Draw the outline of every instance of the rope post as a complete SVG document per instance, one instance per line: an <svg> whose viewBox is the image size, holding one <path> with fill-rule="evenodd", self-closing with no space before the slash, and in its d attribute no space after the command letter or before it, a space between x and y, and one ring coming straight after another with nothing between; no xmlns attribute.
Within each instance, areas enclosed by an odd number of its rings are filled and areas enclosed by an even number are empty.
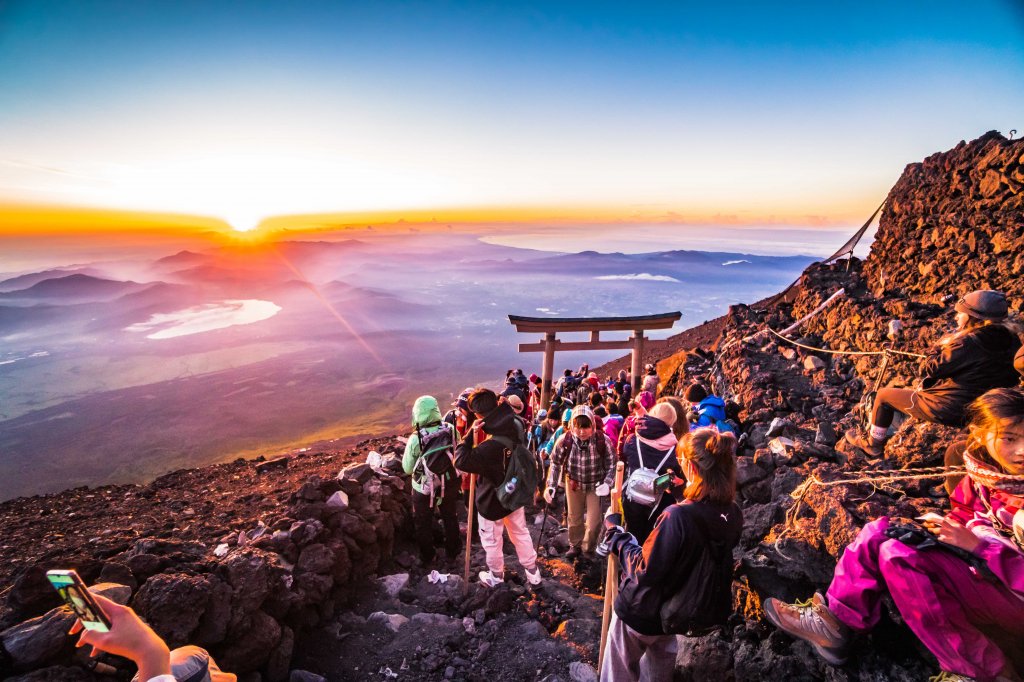
<svg viewBox="0 0 1024 682"><path fill-rule="evenodd" d="M605 590L603 606L601 635L599 647L598 670L599 675L603 663L613 606L618 590L618 561L614 553L610 553L607 559L607 566L605 580ZM622 514L621 497L624 475L624 463L619 461L616 465L614 487L611 493L611 511Z"/></svg>

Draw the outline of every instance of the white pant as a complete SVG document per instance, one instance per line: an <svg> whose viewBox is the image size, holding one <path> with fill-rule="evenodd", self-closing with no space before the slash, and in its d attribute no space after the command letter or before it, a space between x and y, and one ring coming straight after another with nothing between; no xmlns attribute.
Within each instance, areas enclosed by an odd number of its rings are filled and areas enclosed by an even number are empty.
<svg viewBox="0 0 1024 682"><path fill-rule="evenodd" d="M602 666L600 672L600 682L660 682L671 680L674 672L678 644L676 635L645 636L637 632L621 621L613 610Z"/></svg>
<svg viewBox="0 0 1024 682"><path fill-rule="evenodd" d="M496 575L502 575L504 570L504 557L502 549L503 541L503 530L507 529L509 537L514 545L518 559L523 568L529 571L535 571L537 555L526 522L524 508L520 508L498 521L490 521L478 515L479 531L482 546L486 554L486 562L489 569Z"/></svg>

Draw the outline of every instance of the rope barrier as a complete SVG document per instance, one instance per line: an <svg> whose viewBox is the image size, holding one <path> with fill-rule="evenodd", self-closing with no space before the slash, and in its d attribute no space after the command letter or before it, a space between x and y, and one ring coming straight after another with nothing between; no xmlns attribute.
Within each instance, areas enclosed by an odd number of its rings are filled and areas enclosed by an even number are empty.
<svg viewBox="0 0 1024 682"><path fill-rule="evenodd" d="M840 351L813 347L788 338L770 328L764 330L787 342L798 347L817 352L836 355L869 356L874 356L890 354L923 359L927 357L926 355L904 351L900 351L892 349L886 349L875 351L844 350Z"/></svg>
<svg viewBox="0 0 1024 682"><path fill-rule="evenodd" d="M858 475L824 482L813 473L791 492L790 496L795 502L786 513L782 531L773 543L777 553L784 558L789 559L781 550L778 545L794 528L803 503L803 499L813 486L830 487L841 485L853 485L867 483L874 488L871 494L886 486L880 484L902 481L942 478L968 475L964 466L944 466L940 467L922 468L902 472L880 471L862 472ZM1001 480L1012 482L1024 482L1024 475L1014 475L995 472L989 474Z"/></svg>

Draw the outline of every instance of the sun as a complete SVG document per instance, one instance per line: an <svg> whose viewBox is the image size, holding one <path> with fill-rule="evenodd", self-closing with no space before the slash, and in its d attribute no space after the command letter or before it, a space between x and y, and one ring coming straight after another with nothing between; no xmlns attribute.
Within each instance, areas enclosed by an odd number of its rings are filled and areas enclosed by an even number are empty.
<svg viewBox="0 0 1024 682"><path fill-rule="evenodd" d="M225 222L236 232L245 233L254 231L258 228L266 216L252 210L240 209L230 211L224 217Z"/></svg>

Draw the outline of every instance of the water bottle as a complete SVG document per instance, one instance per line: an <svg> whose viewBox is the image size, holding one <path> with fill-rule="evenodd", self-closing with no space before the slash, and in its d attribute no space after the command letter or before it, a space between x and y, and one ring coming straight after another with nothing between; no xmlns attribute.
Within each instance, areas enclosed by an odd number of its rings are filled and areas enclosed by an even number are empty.
<svg viewBox="0 0 1024 682"><path fill-rule="evenodd" d="M514 492L517 486L517 477L513 477L505 484L504 488L506 493L511 494Z"/></svg>

